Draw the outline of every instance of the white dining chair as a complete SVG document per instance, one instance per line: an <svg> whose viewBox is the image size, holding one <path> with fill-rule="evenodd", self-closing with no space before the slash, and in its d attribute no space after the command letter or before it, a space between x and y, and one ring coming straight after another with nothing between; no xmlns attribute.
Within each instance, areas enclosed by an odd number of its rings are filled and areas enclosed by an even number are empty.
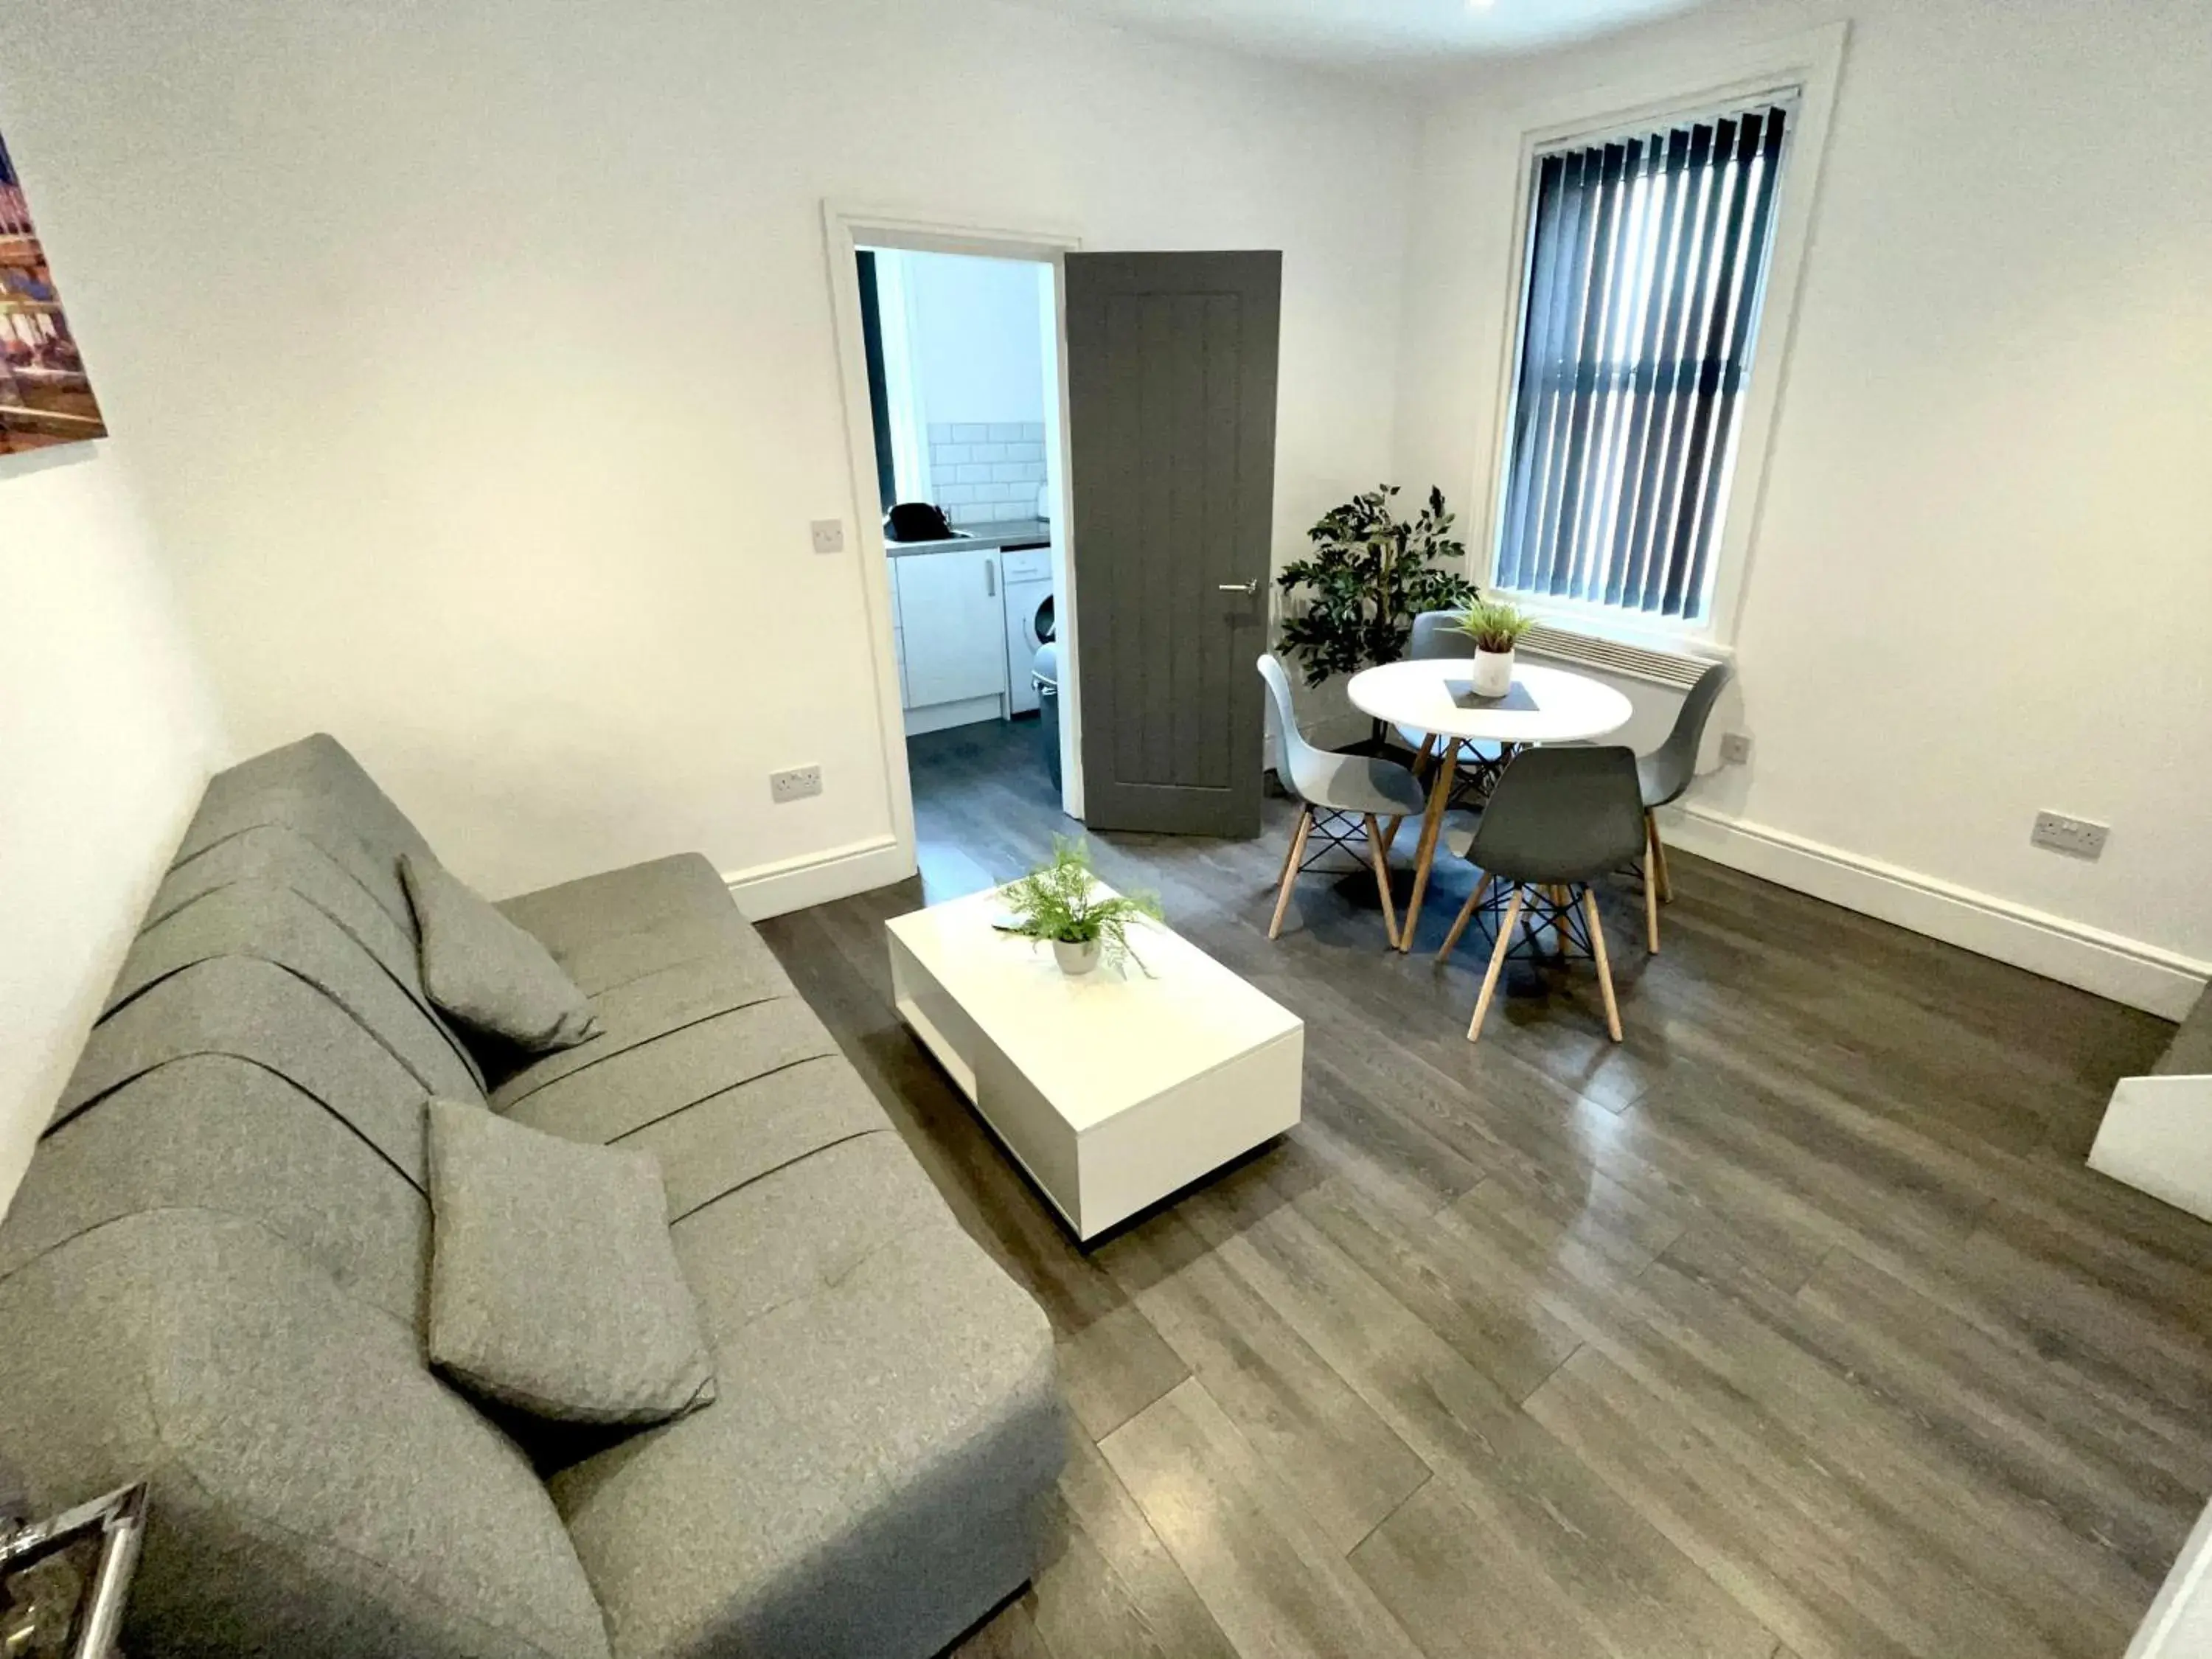
<svg viewBox="0 0 2212 1659"><path fill-rule="evenodd" d="M1257 659L1257 667L1269 690L1268 713L1276 738L1277 775L1286 788L1302 805L1284 863L1267 937L1279 939L1295 878L1334 848L1350 852L1362 840L1378 887L1388 941L1395 950L1398 943L1398 929L1385 850L1400 819L1420 814L1425 801L1420 786L1406 766L1387 759L1325 750L1309 743L1297 728L1287 673L1277 658L1267 653ZM1309 857L1309 843L1317 834L1322 843Z"/></svg>

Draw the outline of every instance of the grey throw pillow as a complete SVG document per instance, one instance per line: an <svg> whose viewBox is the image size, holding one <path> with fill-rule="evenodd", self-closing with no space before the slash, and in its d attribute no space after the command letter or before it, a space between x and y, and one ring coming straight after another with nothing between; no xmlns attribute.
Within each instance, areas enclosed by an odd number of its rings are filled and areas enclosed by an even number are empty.
<svg viewBox="0 0 2212 1659"><path fill-rule="evenodd" d="M435 1006L464 1026L532 1054L572 1047L599 1034L598 1022L588 1000L540 943L434 860L403 854L398 868L417 925L419 958L425 991Z"/></svg>
<svg viewBox="0 0 2212 1659"><path fill-rule="evenodd" d="M574 1423L640 1425L665 1421L714 1398L713 1362L696 1305L679 1269L669 1233L660 1168L650 1152L569 1142L504 1119L476 1104L433 1098L427 1112L433 1243L427 1347L430 1362L469 1392L539 1417Z"/></svg>

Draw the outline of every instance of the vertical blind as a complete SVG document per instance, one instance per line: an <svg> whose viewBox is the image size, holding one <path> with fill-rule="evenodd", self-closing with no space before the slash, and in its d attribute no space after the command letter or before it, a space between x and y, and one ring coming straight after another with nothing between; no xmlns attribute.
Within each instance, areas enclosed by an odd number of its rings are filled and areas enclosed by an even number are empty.
<svg viewBox="0 0 2212 1659"><path fill-rule="evenodd" d="M1496 582L1504 588L1692 620L1705 614L1732 468L1738 415L1766 273L1787 111L1775 105L1539 156L1532 185L1530 246Z"/></svg>

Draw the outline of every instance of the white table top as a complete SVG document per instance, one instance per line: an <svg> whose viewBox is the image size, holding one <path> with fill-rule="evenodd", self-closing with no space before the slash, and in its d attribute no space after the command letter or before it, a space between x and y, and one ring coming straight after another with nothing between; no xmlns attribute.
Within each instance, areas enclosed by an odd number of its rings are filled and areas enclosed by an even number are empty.
<svg viewBox="0 0 2212 1659"><path fill-rule="evenodd" d="M1299 1018L1175 933L1155 923L1131 927L1130 940L1152 976L1132 963L1121 972L1103 964L1085 975L1066 976L1056 966L1050 946L998 932L993 924L1008 915L995 888L890 921L887 928L1079 1133L1184 1081L1300 1029Z"/></svg>
<svg viewBox="0 0 2212 1659"><path fill-rule="evenodd" d="M1370 668L1352 677L1346 688L1351 702L1364 714L1392 724L1449 737L1520 744L1582 741L1607 736L1629 722L1633 708L1625 695L1592 678L1557 668L1516 662L1512 678L1534 708L1510 708L1501 703L1462 707L1459 700L1472 696L1472 658L1405 660Z"/></svg>

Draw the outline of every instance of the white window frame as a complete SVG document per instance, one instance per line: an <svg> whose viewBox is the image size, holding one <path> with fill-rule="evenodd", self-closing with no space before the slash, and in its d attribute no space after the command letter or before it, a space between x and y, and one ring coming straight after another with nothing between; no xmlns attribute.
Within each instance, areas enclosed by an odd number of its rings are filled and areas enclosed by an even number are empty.
<svg viewBox="0 0 2212 1659"><path fill-rule="evenodd" d="M1484 501L1483 584L1555 627L1667 651L1690 647L1725 654L1734 646L1762 513L1766 472L1790 359L1796 314L1849 25L1838 23L1797 36L1699 58L1698 70L1672 69L1553 100L1523 112L1517 153L1513 234L1506 276L1508 315L1495 404L1493 453L1472 492ZM1699 618L1659 617L1565 597L1511 590L1496 582L1512 448L1531 239L1531 180L1540 154L1650 130L1657 123L1780 100L1792 103L1791 123L1747 396L1739 410L1735 457L1709 607Z"/></svg>

